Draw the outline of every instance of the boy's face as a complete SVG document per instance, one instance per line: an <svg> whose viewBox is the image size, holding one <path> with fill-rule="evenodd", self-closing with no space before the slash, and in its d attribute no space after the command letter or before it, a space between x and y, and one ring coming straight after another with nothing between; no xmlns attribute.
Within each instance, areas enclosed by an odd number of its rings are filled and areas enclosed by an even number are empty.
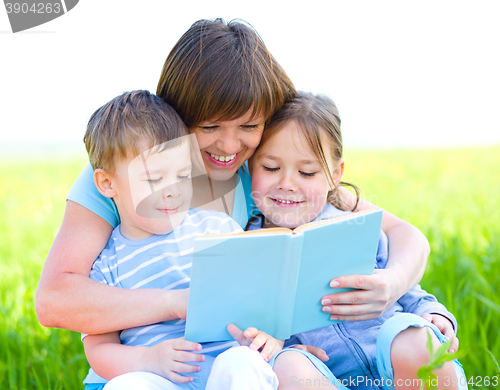
<svg viewBox="0 0 500 390"><path fill-rule="evenodd" d="M266 227L278 226L290 228L294 228L311 221L320 213L327 200L327 196L330 186L324 171L300 130L294 122L289 122L262 145L255 154L252 166L252 194L256 205L266 218ZM325 156L331 168L333 167L333 158L325 144ZM330 169L333 173L333 180L340 180L337 169Z"/></svg>
<svg viewBox="0 0 500 390"><path fill-rule="evenodd" d="M158 146L143 152L136 157L123 160L116 164L116 169L113 175L113 185L117 194L114 198L120 215L121 223L121 233L127 238L136 240L146 238L155 234L165 234L169 233L182 222L190 206L192 195L190 144L186 137L180 144L162 151Z"/></svg>

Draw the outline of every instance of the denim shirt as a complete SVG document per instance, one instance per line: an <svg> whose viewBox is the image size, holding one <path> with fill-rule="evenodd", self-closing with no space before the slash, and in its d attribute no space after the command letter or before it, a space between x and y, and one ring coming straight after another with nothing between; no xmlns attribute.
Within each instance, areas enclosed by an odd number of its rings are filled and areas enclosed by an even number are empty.
<svg viewBox="0 0 500 390"><path fill-rule="evenodd" d="M457 326L455 318L443 305L438 302L434 296L426 292L417 284L379 317L375 319L362 321L345 321L323 328L294 335L285 342L285 347L298 344L309 345L321 348L325 350L330 359L326 364L337 378L341 380L360 375L373 380L380 379L376 364L376 342L379 329L384 322L393 316L403 312L416 314L420 316L425 313L430 313L443 315L451 321L456 332ZM374 265L374 269L384 269L388 261L388 237L381 231L379 239L378 250ZM314 221L329 219L344 215L351 212L339 210L327 203ZM255 230L261 228L263 216L252 219L247 230ZM365 389L379 389L379 387L357 387Z"/></svg>

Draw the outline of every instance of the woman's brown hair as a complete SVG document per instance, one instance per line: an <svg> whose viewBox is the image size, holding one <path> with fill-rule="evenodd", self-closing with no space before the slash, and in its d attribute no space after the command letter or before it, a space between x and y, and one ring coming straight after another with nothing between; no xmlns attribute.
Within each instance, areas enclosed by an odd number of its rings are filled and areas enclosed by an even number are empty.
<svg viewBox="0 0 500 390"><path fill-rule="evenodd" d="M282 107L283 103L297 95L293 84L284 71L267 49L259 34L246 21L234 20L228 23L221 19L213 20L198 20L190 28L179 40L166 59L157 88L157 95L161 97L177 111L189 128L207 120L228 120L242 116L251 108L254 116L263 114L266 121Z"/></svg>
<svg viewBox="0 0 500 390"><path fill-rule="evenodd" d="M295 98L285 102L281 110L274 115L266 126L262 138L260 145L263 145L272 135L281 130L289 122L295 122L302 132L314 154L320 163L325 173L330 186L335 188L328 193L327 201L339 209L344 210L346 206L341 200L338 193L338 188L335 184L328 166L324 150L325 146L329 147L333 157L337 162L342 158L343 152L342 139L340 127L341 120L335 103L329 98L323 95L316 95L299 91ZM358 187L352 184L340 181L339 185L348 186L352 187L357 195L356 203L352 210L355 210L359 202L360 192ZM322 144L322 139L327 141L327 145Z"/></svg>

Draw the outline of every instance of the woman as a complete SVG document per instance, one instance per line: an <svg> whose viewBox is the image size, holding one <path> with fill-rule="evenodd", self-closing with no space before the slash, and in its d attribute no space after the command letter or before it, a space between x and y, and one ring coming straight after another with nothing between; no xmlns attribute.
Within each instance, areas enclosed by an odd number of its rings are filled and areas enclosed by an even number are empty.
<svg viewBox="0 0 500 390"><path fill-rule="evenodd" d="M200 199L194 206L229 212L238 223L244 227L253 208L250 194L251 180L244 165L259 143L265 123L296 91L290 79L269 52L255 30L245 23L234 21L227 24L222 20L199 20L182 36L167 58L158 85L157 93L176 109L192 133L196 135L210 180L209 187L194 187L194 193L204 197L209 196L209 203ZM90 334L103 333L163 321L165 317L165 308L172 304L163 290L129 290L109 287L95 282L88 277L92 264L104 247L118 219L114 205L105 201L97 192L93 184L91 168L87 167L76 181L69 195L61 228L48 255L36 294L36 309L39 320L44 326L59 327ZM362 320L376 318L419 281L423 273L429 250L427 240L415 227L384 211L382 227L389 238L390 256L387 268L369 276L355 276L338 278L332 282L331 287L351 287L359 290L324 297L323 304L330 307L330 312L341 320ZM354 208L356 198L344 189L341 193L342 201ZM357 210L373 207L368 201L357 206ZM100 304L105 295L107 304Z"/></svg>

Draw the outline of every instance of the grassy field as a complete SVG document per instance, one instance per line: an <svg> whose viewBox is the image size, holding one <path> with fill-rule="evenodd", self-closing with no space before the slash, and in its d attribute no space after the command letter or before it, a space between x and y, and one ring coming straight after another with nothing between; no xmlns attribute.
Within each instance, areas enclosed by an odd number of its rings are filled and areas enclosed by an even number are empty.
<svg viewBox="0 0 500 390"><path fill-rule="evenodd" d="M490 148L419 151L354 151L347 154L345 179L356 184L362 189L364 198L384 208L417 226L429 239L432 251L422 284L425 289L432 293L456 315L459 325L460 348L469 350L461 360L468 378L473 377L476 385L468 388L495 388L479 383L478 377L500 375L500 331L500 179L500 147ZM34 310L34 294L45 258L62 219L65 196L74 179L85 163L84 158L43 160L21 160L0 158L0 275L0 389L79 389L88 369L79 335L69 331L43 328L38 322Z"/></svg>

